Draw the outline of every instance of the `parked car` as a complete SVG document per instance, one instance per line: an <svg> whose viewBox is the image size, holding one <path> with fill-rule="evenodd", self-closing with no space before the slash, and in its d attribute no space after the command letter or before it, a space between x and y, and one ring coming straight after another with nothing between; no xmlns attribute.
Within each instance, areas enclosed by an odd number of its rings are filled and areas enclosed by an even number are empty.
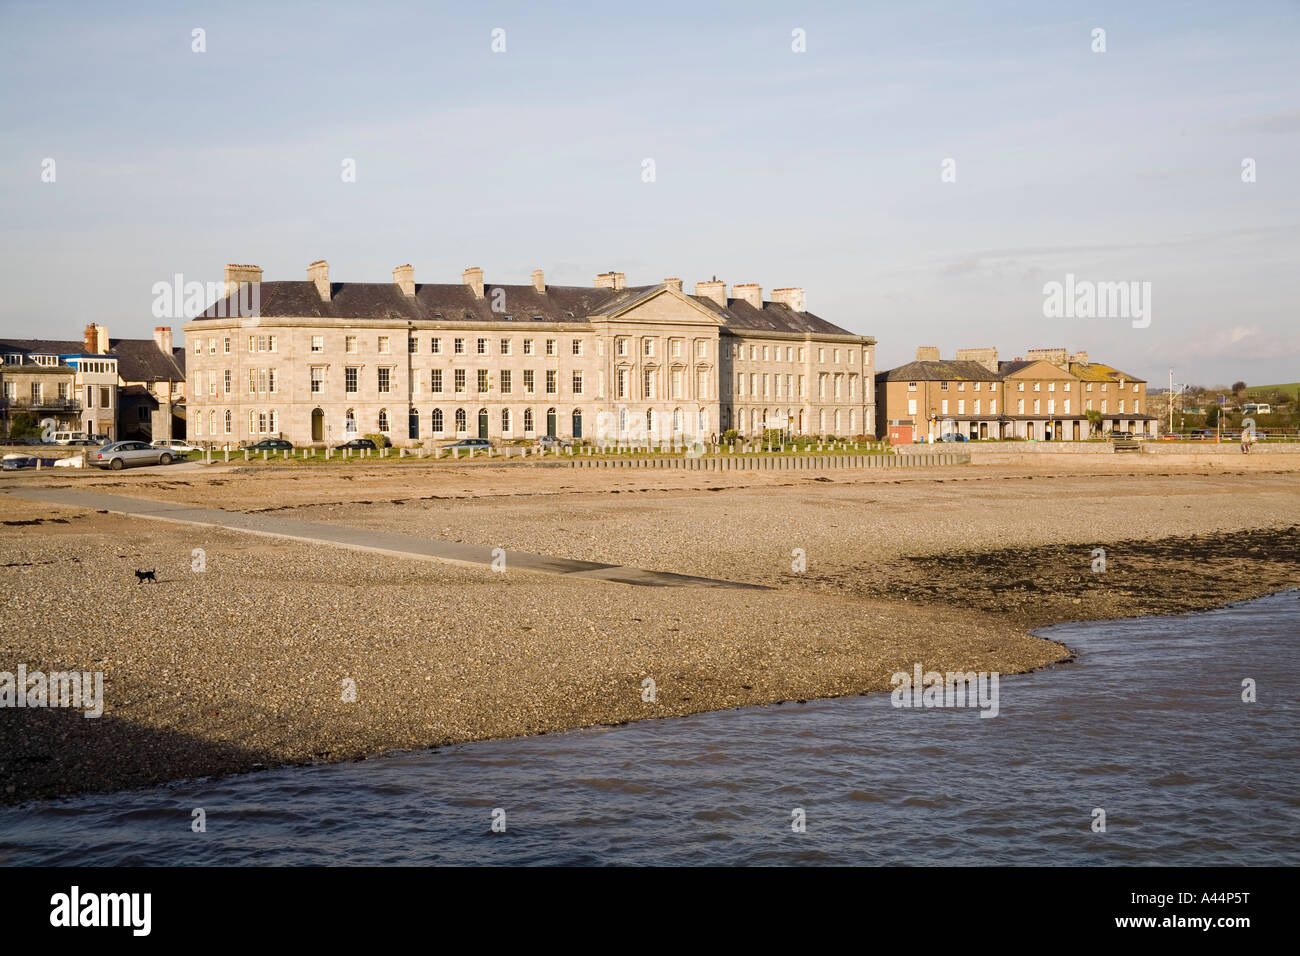
<svg viewBox="0 0 1300 956"><path fill-rule="evenodd" d="M105 445L96 452L90 462L98 467L119 470L125 467L139 465L170 464L175 457L170 450L155 448L141 441L120 441Z"/></svg>
<svg viewBox="0 0 1300 956"><path fill-rule="evenodd" d="M464 450L489 451L493 448L490 441L486 439L476 438L464 438L445 447L449 450Z"/></svg>
<svg viewBox="0 0 1300 956"><path fill-rule="evenodd" d="M572 447L572 442L553 436L546 435L538 438L535 444L544 449L549 449L557 447L562 448L568 448Z"/></svg>
<svg viewBox="0 0 1300 956"><path fill-rule="evenodd" d="M365 438L357 438L336 446L335 445L334 450L376 450L376 446L372 440Z"/></svg>
<svg viewBox="0 0 1300 956"><path fill-rule="evenodd" d="M201 452L199 448L179 439L161 439L150 442L151 446L157 448L167 448L175 454L179 456L192 452Z"/></svg>
<svg viewBox="0 0 1300 956"><path fill-rule="evenodd" d="M1113 440L1125 440L1132 439L1136 437L1134 433L1130 431L1112 430L1107 436Z"/></svg>
<svg viewBox="0 0 1300 956"><path fill-rule="evenodd" d="M91 447L100 448L106 443L86 438L65 441L63 444L70 446Z"/></svg>
<svg viewBox="0 0 1300 956"><path fill-rule="evenodd" d="M937 441L942 442L967 442L969 439L964 435L954 432L944 434L938 437Z"/></svg>
<svg viewBox="0 0 1300 956"><path fill-rule="evenodd" d="M247 450L252 451L259 451L292 450L294 446L291 442L283 439L269 438L260 441L254 444L247 446Z"/></svg>
<svg viewBox="0 0 1300 956"><path fill-rule="evenodd" d="M63 430L54 432L53 443L63 445L80 444L84 441L89 441L85 433L80 431Z"/></svg>

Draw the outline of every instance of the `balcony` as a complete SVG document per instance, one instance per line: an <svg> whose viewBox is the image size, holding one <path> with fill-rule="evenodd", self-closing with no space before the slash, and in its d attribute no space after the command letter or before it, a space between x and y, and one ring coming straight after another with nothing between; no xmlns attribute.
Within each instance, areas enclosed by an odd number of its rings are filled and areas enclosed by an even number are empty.
<svg viewBox="0 0 1300 956"><path fill-rule="evenodd" d="M82 404L79 400L55 397L46 399L17 398L11 399L0 398L0 408L12 413L30 412L39 413L78 414L82 411Z"/></svg>

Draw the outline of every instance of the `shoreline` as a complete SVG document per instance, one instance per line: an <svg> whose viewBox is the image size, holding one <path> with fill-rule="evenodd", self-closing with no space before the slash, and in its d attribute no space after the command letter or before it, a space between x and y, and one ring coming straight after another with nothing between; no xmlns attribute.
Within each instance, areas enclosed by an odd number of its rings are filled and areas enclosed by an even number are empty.
<svg viewBox="0 0 1300 956"><path fill-rule="evenodd" d="M770 515L773 487L738 487L722 499L708 489L606 482L604 487L524 488L525 497L452 497L461 487L425 487L433 496L355 500L354 489L322 485L323 495L267 488L243 502L250 511L284 498L289 516L477 542L512 533L521 549L775 586L762 594L570 581L533 574L507 575L28 502L0 494L0 579L7 621L31 621L25 629L7 628L0 665L105 671L106 716L91 720L69 711L0 710L0 804L11 805L283 767L361 759L396 752L764 705L888 691L888 675L922 661L929 668L1027 673L1074 659L1070 647L1031 632L1058 624L1205 611L1300 585L1300 498L1269 474L1243 478L1263 496L1239 513L1227 513L1240 487L1205 486L1219 477L1154 478L1151 500L1104 504L1116 528L1168 534L1109 540L1102 521L1069 521L1025 535L1017 522L1033 480L965 469L921 482L805 483L802 496L783 491L777 519L807 526L772 550L787 556L791 542L809 547L808 574L772 567L760 521ZM919 487L960 509L993 504L973 527L954 532L950 513L905 516L911 536L864 551L855 528L883 526L891 502L909 502ZM241 488L171 485L165 499L240 497ZM1088 573L1084 533L1106 541L1112 563L1104 576ZM720 508L756 533L719 540L707 517ZM1229 529L1190 534L1185 514L1203 507ZM136 626L125 633L104 633L99 610L110 606ZM335 700L345 675L353 675L360 690L357 704ZM159 584L136 587L130 571L157 565ZM208 573L190 574L190 552L206 549ZM1262 500L1273 501L1265 527L1247 527ZM658 682L652 708L640 699L645 676ZM67 607L65 580L88 606ZM553 490L555 504L536 509L538 490ZM951 492L953 478L972 479L964 492ZM62 619L59 634L39 624Z"/></svg>
<svg viewBox="0 0 1300 956"><path fill-rule="evenodd" d="M568 733L581 730L612 729L646 721L678 719L702 714L838 700L880 693L889 693L889 688L875 688L853 693L742 703L727 707L712 707L678 713L581 724L532 733L495 737L479 737L440 742L421 747L398 746L333 760L288 762L271 765L254 764L240 769L190 776L171 776L151 783L107 789L74 788L47 795L30 797L18 802L0 799L0 807L18 810L31 806L48 805L95 794L140 793L175 783L182 784L216 781L243 775L341 763L360 763L396 754L434 753L446 748L470 744ZM1044 630L1075 624L1096 624L1210 612L1300 589L1296 586L1231 600L1215 606L1194 608L1181 613L1151 612L1115 618L1091 618L1054 621L1040 626ZM1064 643L1032 632L1031 636L1055 645L1064 651L1063 656L1022 670L1001 672L1000 677L1021 676L1067 666L1077 662L1079 653Z"/></svg>

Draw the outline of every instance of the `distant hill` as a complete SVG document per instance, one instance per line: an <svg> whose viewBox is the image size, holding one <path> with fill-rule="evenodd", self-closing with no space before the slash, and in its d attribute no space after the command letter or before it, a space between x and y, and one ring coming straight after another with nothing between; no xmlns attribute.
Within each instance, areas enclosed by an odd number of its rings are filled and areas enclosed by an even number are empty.
<svg viewBox="0 0 1300 956"><path fill-rule="evenodd" d="M1250 397L1262 397L1277 392L1282 392L1290 396L1293 402L1300 398L1300 382L1295 383L1254 386L1249 386L1246 391Z"/></svg>

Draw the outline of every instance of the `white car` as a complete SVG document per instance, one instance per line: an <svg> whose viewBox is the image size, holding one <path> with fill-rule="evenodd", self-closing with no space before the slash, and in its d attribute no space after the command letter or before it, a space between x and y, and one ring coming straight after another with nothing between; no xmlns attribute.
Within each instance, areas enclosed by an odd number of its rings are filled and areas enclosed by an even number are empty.
<svg viewBox="0 0 1300 956"><path fill-rule="evenodd" d="M201 452L199 448L179 439L173 439L169 440L156 440L151 442L151 447L158 448L165 448L177 455L183 455L189 452Z"/></svg>

